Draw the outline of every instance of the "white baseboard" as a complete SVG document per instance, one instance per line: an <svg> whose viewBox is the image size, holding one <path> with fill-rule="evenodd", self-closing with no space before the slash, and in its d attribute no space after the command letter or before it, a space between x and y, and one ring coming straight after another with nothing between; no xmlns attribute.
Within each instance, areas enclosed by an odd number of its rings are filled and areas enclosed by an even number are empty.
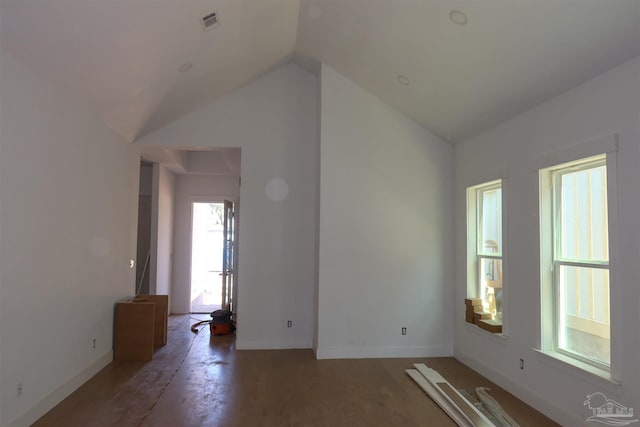
<svg viewBox="0 0 640 427"><path fill-rule="evenodd" d="M242 340L238 339L235 345L237 350L267 350L290 349L311 349L312 345L311 340L307 339L276 340Z"/></svg>
<svg viewBox="0 0 640 427"><path fill-rule="evenodd" d="M567 426L572 425L585 425L585 417L581 418L560 408L555 406L541 396L522 384L513 381L499 372L485 365L466 355L457 353L453 356L458 360L509 392L521 400L561 425Z"/></svg>
<svg viewBox="0 0 640 427"><path fill-rule="evenodd" d="M404 358L427 357L449 357L453 356L453 346L351 346L325 347L319 346L316 351L316 359L341 359L364 358Z"/></svg>
<svg viewBox="0 0 640 427"><path fill-rule="evenodd" d="M28 427L49 411L101 370L113 361L113 351L110 350L76 375L38 402L25 412L10 421L7 427Z"/></svg>

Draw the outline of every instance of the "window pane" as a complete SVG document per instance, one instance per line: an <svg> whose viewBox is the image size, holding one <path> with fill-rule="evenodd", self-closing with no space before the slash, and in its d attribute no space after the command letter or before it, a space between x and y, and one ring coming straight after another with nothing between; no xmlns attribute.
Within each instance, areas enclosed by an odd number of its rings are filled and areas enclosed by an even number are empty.
<svg viewBox="0 0 640 427"><path fill-rule="evenodd" d="M609 291L609 270L605 269L559 265L560 288L558 346L563 349L606 364L610 363Z"/></svg>
<svg viewBox="0 0 640 427"><path fill-rule="evenodd" d="M502 222L501 213L502 215L501 198L501 188L493 188L495 189L482 190L480 198L481 202L481 219L480 230L481 236L480 241L483 243L479 249L482 253L502 253L502 232L501 228Z"/></svg>
<svg viewBox="0 0 640 427"><path fill-rule="evenodd" d="M607 216L606 167L602 165L597 167L561 174L560 226L561 234L560 255L561 259L574 259L608 261L608 229Z"/></svg>
<svg viewBox="0 0 640 427"><path fill-rule="evenodd" d="M480 282L481 296L485 310L491 313L496 320L502 320L502 260L480 257Z"/></svg>

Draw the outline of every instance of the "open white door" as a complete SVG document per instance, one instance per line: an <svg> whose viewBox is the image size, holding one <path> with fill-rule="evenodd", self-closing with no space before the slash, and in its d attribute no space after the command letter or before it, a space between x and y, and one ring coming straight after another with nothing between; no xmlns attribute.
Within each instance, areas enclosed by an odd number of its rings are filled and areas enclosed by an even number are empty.
<svg viewBox="0 0 640 427"><path fill-rule="evenodd" d="M225 199L224 204L224 218L223 241L222 279L222 307L233 311L234 305L233 297L234 279L235 275L234 270L234 228L235 224L234 211L234 203Z"/></svg>

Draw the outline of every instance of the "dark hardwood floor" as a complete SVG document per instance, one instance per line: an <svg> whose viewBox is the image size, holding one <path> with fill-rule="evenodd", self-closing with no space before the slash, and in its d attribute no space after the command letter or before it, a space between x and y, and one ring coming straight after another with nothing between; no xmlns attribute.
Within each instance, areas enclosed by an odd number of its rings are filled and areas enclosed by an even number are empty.
<svg viewBox="0 0 640 427"><path fill-rule="evenodd" d="M211 336L207 327L195 336L188 327L197 320L189 316L170 316L168 345L158 350L150 363L116 362L109 365L33 425L38 427L53 426L119 426L184 427L210 426L456 426L449 418L403 371L417 362L425 363L438 371L456 388L490 387L492 396L523 426L552 426L556 424L453 358L405 359L315 360L312 350L235 351L235 336Z"/></svg>

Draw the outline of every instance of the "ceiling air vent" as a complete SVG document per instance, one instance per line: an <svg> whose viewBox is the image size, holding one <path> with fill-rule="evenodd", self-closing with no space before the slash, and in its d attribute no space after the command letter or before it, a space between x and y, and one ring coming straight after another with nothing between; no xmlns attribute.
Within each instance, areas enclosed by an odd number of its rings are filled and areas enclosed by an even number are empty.
<svg viewBox="0 0 640 427"><path fill-rule="evenodd" d="M213 12L201 18L201 22L203 29L203 31L207 31L212 29L218 26L219 25L219 21L218 16L216 12Z"/></svg>

